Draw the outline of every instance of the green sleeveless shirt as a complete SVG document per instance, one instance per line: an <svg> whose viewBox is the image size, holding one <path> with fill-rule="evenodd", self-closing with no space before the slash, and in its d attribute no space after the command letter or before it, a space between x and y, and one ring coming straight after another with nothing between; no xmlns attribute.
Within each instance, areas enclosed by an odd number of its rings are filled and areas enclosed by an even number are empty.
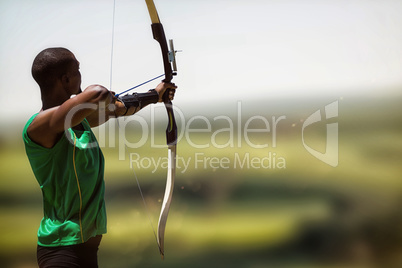
<svg viewBox="0 0 402 268"><path fill-rule="evenodd" d="M23 138L27 155L34 174L42 190L44 215L38 231L38 244L42 246L61 246L72 245L86 242L89 238L106 233L106 212L104 198L104 158L87 120L82 121L85 131L68 129L52 149L45 148L32 141L27 134L27 129L37 114L34 114L28 121L23 131Z"/></svg>

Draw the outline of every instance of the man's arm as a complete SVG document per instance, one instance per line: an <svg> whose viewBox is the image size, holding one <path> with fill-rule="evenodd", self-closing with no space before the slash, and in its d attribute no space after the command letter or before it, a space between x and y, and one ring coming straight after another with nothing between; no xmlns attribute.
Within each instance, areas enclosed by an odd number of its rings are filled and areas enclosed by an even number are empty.
<svg viewBox="0 0 402 268"><path fill-rule="evenodd" d="M28 128L27 132L31 140L46 148L52 148L57 142L59 140L65 129L76 126L93 113L98 113L100 108L101 109L108 106L112 100L112 94L104 87L97 85L88 86L84 91L73 98L66 100L63 104L40 112L35 118Z"/></svg>
<svg viewBox="0 0 402 268"><path fill-rule="evenodd" d="M111 118L115 117L128 116L132 115L139 111L143 108L150 102L147 99L151 98L148 95L142 104L140 100L136 106L132 100L124 103L127 98L122 97L121 100L116 98L114 92L112 92L113 97L112 104L115 104L105 108L105 112L97 110L86 117L91 127L95 127L100 125L106 122ZM157 94L157 102L162 102L164 93L168 89L174 89L178 88L172 83L166 83L162 82L154 89ZM168 96L171 101L174 96L174 91L170 91ZM146 95L141 93L137 95Z"/></svg>
<svg viewBox="0 0 402 268"><path fill-rule="evenodd" d="M67 100L61 105L40 112L35 118L28 128L27 132L31 140L40 145L46 148L52 148L58 141L65 130L78 125L86 118L91 127L96 127L106 122L112 117L129 116L139 111L142 107L127 107L115 98L113 92L108 91L105 87L98 85L93 85L86 88L84 91L73 98ZM169 88L174 89L178 88L174 84L161 82L155 89L159 96L159 102L161 102L164 92ZM169 99L173 99L174 92L169 93Z"/></svg>

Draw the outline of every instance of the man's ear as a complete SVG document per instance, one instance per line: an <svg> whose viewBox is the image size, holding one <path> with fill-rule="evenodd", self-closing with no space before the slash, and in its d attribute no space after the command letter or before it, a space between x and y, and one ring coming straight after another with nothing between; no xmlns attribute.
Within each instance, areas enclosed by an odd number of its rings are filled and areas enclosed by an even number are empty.
<svg viewBox="0 0 402 268"><path fill-rule="evenodd" d="M70 79L68 75L67 74L63 74L61 77L61 81L63 85L65 85L69 83L70 81Z"/></svg>

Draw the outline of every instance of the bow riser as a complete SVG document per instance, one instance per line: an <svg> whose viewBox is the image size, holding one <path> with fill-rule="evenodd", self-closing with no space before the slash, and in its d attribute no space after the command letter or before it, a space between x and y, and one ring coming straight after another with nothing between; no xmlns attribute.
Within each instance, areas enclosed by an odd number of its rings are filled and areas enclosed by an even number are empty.
<svg viewBox="0 0 402 268"><path fill-rule="evenodd" d="M173 79L173 75L171 63L169 60L169 52L163 27L164 26L160 23L153 23L151 25L153 36L153 37L160 45L162 56L164 68L165 76L164 82L169 82Z"/></svg>
<svg viewBox="0 0 402 268"><path fill-rule="evenodd" d="M164 68L165 76L164 82L171 82L174 74L172 70L172 65L170 60L169 55L173 53L173 62L175 66L176 64L174 60L174 55L175 51L169 51L167 44L163 26L161 23L152 23L151 25L153 37L159 44L161 49ZM172 102L168 99L170 89L167 89L163 97L165 104L169 121L166 131L166 137L168 145L172 145L177 143L177 127L174 116ZM173 42L174 41L170 40L171 46L173 50Z"/></svg>
<svg viewBox="0 0 402 268"><path fill-rule="evenodd" d="M168 118L168 125L166 131L166 136L167 144L168 146L177 144L177 128L176 121L174 116L173 107L172 103L169 100L169 103L165 103L165 107L167 112Z"/></svg>

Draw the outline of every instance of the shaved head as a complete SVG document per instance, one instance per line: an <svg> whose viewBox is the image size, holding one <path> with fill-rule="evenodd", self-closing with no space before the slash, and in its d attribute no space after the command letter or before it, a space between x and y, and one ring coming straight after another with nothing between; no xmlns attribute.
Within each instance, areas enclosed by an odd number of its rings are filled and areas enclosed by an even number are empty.
<svg viewBox="0 0 402 268"><path fill-rule="evenodd" d="M53 86L57 80L61 78L61 76L67 72L72 63L77 62L72 52L65 48L58 47L56 48L48 48L40 52L35 58L33 62L32 69L32 75L35 80L38 84L42 91L47 90Z"/></svg>

